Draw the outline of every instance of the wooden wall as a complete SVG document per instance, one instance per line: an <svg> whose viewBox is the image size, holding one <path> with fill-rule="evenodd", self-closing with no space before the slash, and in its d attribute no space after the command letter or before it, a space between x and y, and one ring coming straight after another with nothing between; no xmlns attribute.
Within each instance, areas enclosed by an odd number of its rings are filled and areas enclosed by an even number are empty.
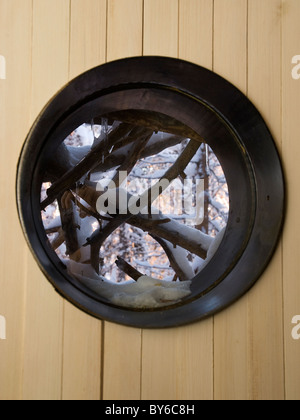
<svg viewBox="0 0 300 420"><path fill-rule="evenodd" d="M300 196L298 187L300 146L299 135L300 81L292 78L292 57L300 54L300 0L0 0L0 54L6 63L5 79L1 70L0 88L0 314L6 318L6 340L0 340L0 399L265 399L300 399L300 342L292 339L292 318L300 313L300 256L299 247L300 225ZM181 328L166 330L145 330L128 328L96 320L76 309L57 294L43 277L28 251L20 229L15 206L15 176L17 159L26 134L38 113L50 98L69 80L85 70L110 60L143 54L171 56L189 60L213 70L237 85L256 105L269 125L283 159L288 189L287 218L282 239L272 263L255 287L243 298L227 310L205 321Z"/></svg>

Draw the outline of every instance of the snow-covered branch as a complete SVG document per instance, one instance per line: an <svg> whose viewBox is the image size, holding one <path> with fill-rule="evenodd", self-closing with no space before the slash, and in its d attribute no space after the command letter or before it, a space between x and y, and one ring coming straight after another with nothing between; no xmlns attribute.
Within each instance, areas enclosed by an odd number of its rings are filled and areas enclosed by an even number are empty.
<svg viewBox="0 0 300 420"><path fill-rule="evenodd" d="M107 138L98 144L93 148L90 151L77 165L68 171L47 190L47 197L41 204L41 208L44 209L50 204L62 193L70 189L85 175L94 169L99 164L99 156L103 156L104 154L108 154L108 150L115 144L123 139L133 128L131 125L125 123L120 125L108 134Z"/></svg>
<svg viewBox="0 0 300 420"><path fill-rule="evenodd" d="M174 247L171 243L156 236L152 235L153 239L155 239L161 246L164 250L169 259L170 264L177 276L180 281L184 281L189 280L193 278L195 274L193 269L191 265L188 260L188 252L184 249L178 246Z"/></svg>

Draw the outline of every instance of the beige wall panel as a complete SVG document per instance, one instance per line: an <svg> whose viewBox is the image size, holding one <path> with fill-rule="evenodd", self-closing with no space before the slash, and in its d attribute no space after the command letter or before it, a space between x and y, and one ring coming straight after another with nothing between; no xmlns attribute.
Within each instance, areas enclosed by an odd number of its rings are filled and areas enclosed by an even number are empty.
<svg viewBox="0 0 300 420"><path fill-rule="evenodd" d="M108 0L108 16L107 47L107 61L117 60L117 59L139 55L142 55L142 41L143 21L142 17L143 13L143 1L139 0Z"/></svg>
<svg viewBox="0 0 300 420"><path fill-rule="evenodd" d="M245 297L215 317L214 326L214 399L247 399L247 299ZM214 71L238 87L246 94L247 87L247 0L215 0L214 7Z"/></svg>
<svg viewBox="0 0 300 420"><path fill-rule="evenodd" d="M67 83L68 79L69 53L69 25L70 5L69 0L33 0L33 35L32 58L32 101L31 112L33 121L40 112L45 104Z"/></svg>
<svg viewBox="0 0 300 420"><path fill-rule="evenodd" d="M178 15L179 11L178 4L179 6L178 0L144 0L144 55L153 55L177 57L178 53Z"/></svg>
<svg viewBox="0 0 300 420"><path fill-rule="evenodd" d="M4 0L0 0L0 55L6 58L6 80L0 72L0 150L1 196L7 198L0 204L0 289L0 315L5 316L7 324L7 340L0 340L0 399L186 399L300 399L299 341L292 338L292 318L300 313L298 218L300 204L298 190L298 126L300 102L300 80L292 79L292 57L300 55L299 38L300 0ZM248 95L264 117L283 156L288 190L287 218L282 240L270 265L260 280L247 295L227 310L208 320L184 327L161 330L141 330L99 321L83 313L61 298L47 282L27 248L18 222L14 196L15 170L21 146L31 124L48 100L71 78L105 61L142 54L180 57L214 70L232 82Z"/></svg>
<svg viewBox="0 0 300 420"><path fill-rule="evenodd" d="M282 303L282 249L280 245L275 256L265 273L248 295L249 300L248 329L249 338L248 357L249 369L248 373L249 387L249 398L254 399L284 399L283 332L282 325L283 318ZM249 43L248 48L248 92L250 98L258 108L267 122L279 148L281 147L281 0L267 0L263 2L256 0L250 0L249 5L248 37Z"/></svg>
<svg viewBox="0 0 300 420"><path fill-rule="evenodd" d="M191 399L198 400L209 400L213 398L213 384L212 343L211 320L207 320L202 322L179 328L159 330L149 330L143 332L142 388L142 400L187 400Z"/></svg>
<svg viewBox="0 0 300 420"><path fill-rule="evenodd" d="M130 328L106 322L104 329L104 338L105 336L104 348L103 397L104 400L139 400L141 392L140 382L141 372L141 330L136 328Z"/></svg>
<svg viewBox="0 0 300 420"><path fill-rule="evenodd" d="M212 318L203 322L181 328L162 330L143 330L142 377L142 399L213 399L213 323ZM179 26L177 26L176 2L155 2L149 1L145 9L145 18L144 53L156 55L162 54L176 57L179 50L179 58L190 60L211 68L212 62L212 1L202 1L198 2L187 0L180 2ZM165 23L167 28L165 35L157 30L155 26L163 28ZM146 30L147 24L152 26L150 33ZM160 23L155 22L155 15L159 16ZM180 35L178 45L175 31ZM205 31L199 29L203 23ZM190 25L187 24L190 17L192 18ZM209 23L204 22L204 15ZM198 45L204 46L199 50Z"/></svg>
<svg viewBox="0 0 300 420"><path fill-rule="evenodd" d="M139 399L141 391L140 387L141 345L141 330L137 329L129 328L107 322L105 322L104 331L103 383L102 396L105 400L114 399L130 400ZM107 41L107 61L110 61L127 57L142 55L143 0L108 0Z"/></svg>
<svg viewBox="0 0 300 420"><path fill-rule="evenodd" d="M212 29L213 19L213 0L179 0L179 58L190 61L207 68L212 69L212 58L213 54L212 47L213 33Z"/></svg>
<svg viewBox="0 0 300 420"><path fill-rule="evenodd" d="M67 400L99 400L101 393L101 350L102 322L84 313L65 301L64 308L63 366L62 379L62 399ZM71 79L87 70L105 62L106 52L106 0L71 0L70 42L69 65L69 75Z"/></svg>
<svg viewBox="0 0 300 420"><path fill-rule="evenodd" d="M29 105L31 74L31 1L1 0L0 5L0 55L5 58L6 71L0 80L0 176L1 180L0 189L1 198L0 213L0 314L6 318L6 340L0 340L0 400L15 399L21 399L23 331L24 309L23 305L26 276L26 262L27 248L19 224L15 202L15 172L19 154L23 141L27 133L29 120Z"/></svg>
<svg viewBox="0 0 300 420"><path fill-rule="evenodd" d="M62 400L99 400L101 395L101 332L102 322L86 314L65 301L64 304L64 329L63 352L62 389Z"/></svg>
<svg viewBox="0 0 300 420"><path fill-rule="evenodd" d="M246 94L247 88L247 21L248 15L247 0L215 0L214 5L214 71L228 80Z"/></svg>
<svg viewBox="0 0 300 420"><path fill-rule="evenodd" d="M70 71L69 75L71 79L83 72L105 62L106 56L106 19L107 15L106 0L71 0L70 43Z"/></svg>
<svg viewBox="0 0 300 420"><path fill-rule="evenodd" d="M24 399L61 399L62 350L63 310L63 301L46 280L38 268L36 263L30 255L28 262L28 278L26 294L24 361L23 395ZM54 0L50 2L46 0L33 0L33 19L32 82L32 96L31 115L34 119L45 104L68 80L69 46L69 0Z"/></svg>
<svg viewBox="0 0 300 420"><path fill-rule="evenodd" d="M299 177L299 165L298 160L300 152L299 141L300 78L292 78L292 71L297 64L291 62L293 57L300 54L300 27L299 23L300 15L300 2L296 0L288 0L283 2L283 122L283 156L285 168L288 193L287 215L283 239L284 258L283 262L284 284L284 308L285 316L284 320L285 336L285 369L286 399L291 400L300 400L300 366L299 362L300 348L300 340L293 339L291 332L296 325L292 324L292 320L296 315L300 316L300 265L299 261L300 251L298 238L300 234L299 213L300 201L298 181ZM300 75L299 66L296 76ZM297 329L297 336L300 330Z"/></svg>

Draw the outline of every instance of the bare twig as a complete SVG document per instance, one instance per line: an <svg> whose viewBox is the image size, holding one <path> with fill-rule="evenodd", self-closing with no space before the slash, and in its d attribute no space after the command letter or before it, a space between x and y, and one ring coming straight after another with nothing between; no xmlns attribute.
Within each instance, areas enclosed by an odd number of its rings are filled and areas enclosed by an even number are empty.
<svg viewBox="0 0 300 420"><path fill-rule="evenodd" d="M144 275L141 273L120 257L119 256L115 262L115 263L118 267L121 270L126 274L136 281L141 277Z"/></svg>
<svg viewBox="0 0 300 420"><path fill-rule="evenodd" d="M85 158L80 161L77 165L66 173L47 190L48 197L41 203L41 208L44 209L54 201L58 195L69 189L71 189L77 181L81 179L84 175L91 171L94 167L98 165L101 156L108 151L111 147L113 145L119 141L134 128L130 125L125 123L120 125L108 135L106 139L101 142L88 153Z"/></svg>
<svg viewBox="0 0 300 420"><path fill-rule="evenodd" d="M194 276L195 275L190 276L188 272L192 270L190 266L189 265L189 270L187 270L181 265L180 261L177 261L176 257L173 252L171 248L166 241L159 237L152 234L151 235L155 241L156 240L161 246L165 252L169 260L171 266L176 274L176 276L180 281L184 281L191 280Z"/></svg>
<svg viewBox="0 0 300 420"><path fill-rule="evenodd" d="M67 198L68 192L64 193L57 202L59 202L59 206L61 221L61 225L64 232L66 245L66 252L70 257L77 251L79 247L77 235L77 230L79 226L76 226L74 213L73 202Z"/></svg>
<svg viewBox="0 0 300 420"><path fill-rule="evenodd" d="M159 214L153 215L152 219L147 215L138 214L134 216L130 215L121 215L125 218L116 222L116 224L122 222L122 223L126 222L145 231L165 239L174 245L177 245L204 259L206 258L207 253L209 246L212 242L212 238L198 230L180 223L174 220L171 220L159 212ZM95 212L97 200L102 193L96 191L90 187L83 187L77 191L77 194L92 207Z"/></svg>
<svg viewBox="0 0 300 420"><path fill-rule="evenodd" d="M185 138L189 138L197 140L203 143L204 139L200 136L193 130L184 124L175 119L164 114L154 112L150 111L140 110L128 110L124 111L120 111L106 115L106 119L115 120L124 122L138 126L146 127L150 129L155 132L164 132L173 134ZM95 122L100 121L96 117Z"/></svg>
<svg viewBox="0 0 300 420"><path fill-rule="evenodd" d="M188 144L184 150L180 155L175 162L165 173L160 179L154 186L150 188L144 193L148 198L148 209L151 210L151 205L160 194L162 194L165 189L168 188L169 184L179 176L184 173L185 169L191 160L198 150L201 145L200 141L190 140Z"/></svg>
<svg viewBox="0 0 300 420"><path fill-rule="evenodd" d="M132 170L139 159L143 151L151 137L153 133L153 132L147 129L143 129L143 136L140 137L139 141L138 141L132 145L130 152L129 158L125 160L119 168L119 171L126 172L127 176L129 175ZM119 177L118 172L112 180L116 187L119 187ZM138 131L141 131L141 127L140 130Z"/></svg>
<svg viewBox="0 0 300 420"><path fill-rule="evenodd" d="M51 243L51 247L55 250L61 246L65 240L65 235L63 229L62 230L61 226L57 232L58 233Z"/></svg>

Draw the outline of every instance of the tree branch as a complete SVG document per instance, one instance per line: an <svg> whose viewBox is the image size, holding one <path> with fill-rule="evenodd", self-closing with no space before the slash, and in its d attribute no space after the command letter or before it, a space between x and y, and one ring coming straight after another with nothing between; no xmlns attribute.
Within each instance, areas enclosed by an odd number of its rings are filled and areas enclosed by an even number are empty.
<svg viewBox="0 0 300 420"><path fill-rule="evenodd" d="M67 198L68 192L67 192L61 196L59 200L59 206L61 221L61 225L64 232L66 245L66 252L72 259L72 255L77 251L79 247L77 235L77 230L78 226L76 225L74 217L74 213L73 202Z"/></svg>
<svg viewBox="0 0 300 420"><path fill-rule="evenodd" d="M116 220L114 225L110 227L116 229L121 222L124 223L126 222L145 231L167 240L175 246L177 245L202 258L205 259L210 245L213 239L208 235L205 234L198 230L168 218L160 212L157 214L153 214L151 219L148 214L144 215L140 214L133 216L131 214L121 215L123 219ZM85 186L77 190L77 195L87 202L96 213L96 201L102 193L96 191L90 187ZM129 194L128 197L132 197Z"/></svg>
<svg viewBox="0 0 300 420"><path fill-rule="evenodd" d="M164 114L150 111L140 110L128 110L124 111L119 111L112 113L107 114L105 117L109 120L115 120L124 122L138 126L146 127L150 129L155 132L164 132L169 133L186 138L190 138L196 140L200 142L204 142L203 138L193 130L184 124L175 119ZM102 120L96 118L95 121L99 123Z"/></svg>
<svg viewBox="0 0 300 420"><path fill-rule="evenodd" d="M148 197L148 209L149 216L151 213L151 205L166 188L168 188L169 184L184 172L185 169L191 160L198 150L201 145L200 141L190 140L188 144L172 166L170 167L155 185L147 190L142 196Z"/></svg>
<svg viewBox="0 0 300 420"><path fill-rule="evenodd" d="M133 127L125 123L123 123L111 132L103 141L98 144L74 167L66 173L47 190L48 197L41 203L41 209L44 209L54 201L58 195L69 189L73 188L74 184L86 174L91 171L94 167L98 165L100 158L104 153L108 153L108 151L113 145L119 141L131 131Z"/></svg>
<svg viewBox="0 0 300 420"><path fill-rule="evenodd" d="M136 281L141 277L144 275L141 273L120 257L119 256L115 262L115 263L119 269Z"/></svg>
<svg viewBox="0 0 300 420"><path fill-rule="evenodd" d="M65 241L65 235L63 229L60 227L57 232L58 233L51 243L51 247L55 250L61 246Z"/></svg>
<svg viewBox="0 0 300 420"><path fill-rule="evenodd" d="M174 248L171 244L159 237L152 234L151 235L155 241L156 240L161 246L165 252L170 262L171 267L172 267L180 281L185 281L190 280L194 277L194 273L192 268L186 258L182 259L179 259L179 254L181 255L185 250L179 247ZM182 262L184 259L184 265Z"/></svg>
<svg viewBox="0 0 300 420"><path fill-rule="evenodd" d="M132 146L130 152L129 158L125 160L119 168L119 171L126 172L127 176L129 175L137 162L151 137L153 133L153 132L146 129L143 129L143 136L140 137L139 141L135 142ZM114 177L113 177L112 181L116 187L119 187L119 176L118 171ZM141 127L139 130L141 131Z"/></svg>
<svg viewBox="0 0 300 420"><path fill-rule="evenodd" d="M200 231L172 220L167 223L158 224L156 220L162 220L166 218L161 212L159 215L154 215L152 220L148 215L137 215L132 217L129 221L130 224L154 235L165 239L174 246L179 246L204 259L206 258L208 249L213 239Z"/></svg>

